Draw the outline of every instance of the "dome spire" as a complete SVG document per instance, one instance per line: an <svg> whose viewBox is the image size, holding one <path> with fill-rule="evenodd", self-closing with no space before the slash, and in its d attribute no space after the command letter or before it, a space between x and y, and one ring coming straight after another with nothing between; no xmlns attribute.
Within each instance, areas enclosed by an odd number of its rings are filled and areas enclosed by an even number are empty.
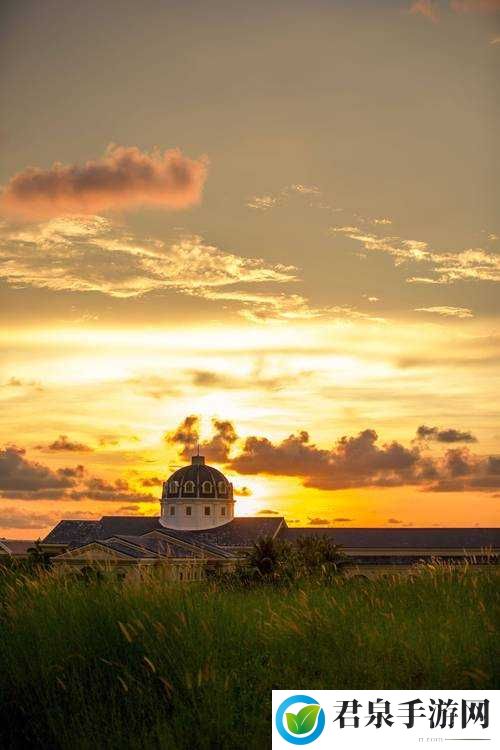
<svg viewBox="0 0 500 750"><path fill-rule="evenodd" d="M200 452L199 441L197 444L197 454L192 456L191 461L192 465L196 465L205 464L205 457L201 455L200 456Z"/></svg>

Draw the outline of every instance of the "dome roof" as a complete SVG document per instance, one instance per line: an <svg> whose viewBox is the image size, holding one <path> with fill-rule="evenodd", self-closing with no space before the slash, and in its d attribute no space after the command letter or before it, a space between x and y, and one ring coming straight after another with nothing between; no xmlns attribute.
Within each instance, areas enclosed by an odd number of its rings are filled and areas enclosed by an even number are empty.
<svg viewBox="0 0 500 750"><path fill-rule="evenodd" d="M192 463L175 471L163 485L163 499L195 499L218 499L227 501L233 499L233 487L223 473L213 467L206 465L204 456L192 456Z"/></svg>

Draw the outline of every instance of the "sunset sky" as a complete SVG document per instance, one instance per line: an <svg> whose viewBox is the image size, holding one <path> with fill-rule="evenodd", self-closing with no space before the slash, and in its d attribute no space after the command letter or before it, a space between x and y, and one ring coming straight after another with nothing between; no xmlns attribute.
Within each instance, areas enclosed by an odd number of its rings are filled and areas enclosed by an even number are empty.
<svg viewBox="0 0 500 750"><path fill-rule="evenodd" d="M500 0L405 1L275 0L254 3L181 0L43 0L5 0L0 11L0 154L0 351L0 537L42 537L61 518L93 518L116 514L158 514L161 484L197 447L235 483L238 515L277 512L293 525L392 526L499 526L500 518L499 330L500 232L498 161Z"/></svg>

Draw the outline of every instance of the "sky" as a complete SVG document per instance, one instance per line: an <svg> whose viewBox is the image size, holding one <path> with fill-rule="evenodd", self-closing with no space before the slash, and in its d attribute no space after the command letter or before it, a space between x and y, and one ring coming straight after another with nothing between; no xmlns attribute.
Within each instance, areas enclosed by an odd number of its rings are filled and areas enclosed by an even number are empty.
<svg viewBox="0 0 500 750"><path fill-rule="evenodd" d="M159 513L160 484L200 446L208 461L222 470L235 485L237 515L282 514L291 526L500 526L499 327L500 235L498 161L500 0L361 0L213 1L5 0L0 11L0 378L0 537L33 539L46 534L60 519Z"/></svg>

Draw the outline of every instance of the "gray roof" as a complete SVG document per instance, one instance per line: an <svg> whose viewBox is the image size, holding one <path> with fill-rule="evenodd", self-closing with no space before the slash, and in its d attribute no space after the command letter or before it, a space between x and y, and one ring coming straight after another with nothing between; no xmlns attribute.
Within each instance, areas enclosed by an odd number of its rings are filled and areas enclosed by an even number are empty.
<svg viewBox="0 0 500 750"><path fill-rule="evenodd" d="M29 549L36 547L35 546L36 542L32 540L11 540L0 538L0 555L4 553L14 556L27 556Z"/></svg>
<svg viewBox="0 0 500 750"><path fill-rule="evenodd" d="M81 546L91 541L107 539L113 536L121 536L125 535L138 536L161 527L157 516L152 517L134 516L105 516L98 521L90 521L68 520L61 521L44 539L44 543L60 544L67 545L72 548Z"/></svg>
<svg viewBox="0 0 500 750"><path fill-rule="evenodd" d="M150 559L157 558L158 554L155 552L142 547L137 547L129 545L117 539L109 539L107 540L99 540L99 544L126 555L135 559L142 559L146 558Z"/></svg>
<svg viewBox="0 0 500 750"><path fill-rule="evenodd" d="M175 557L177 558L186 557L190 558L197 557L196 551L188 549L182 545L177 544L169 538L162 539L157 537L137 536L121 536L115 538L134 545L139 548L153 552L161 556Z"/></svg>
<svg viewBox="0 0 500 750"><path fill-rule="evenodd" d="M288 528L282 517L238 517L219 527L198 531L188 531L168 529L160 525L158 517L130 516L105 516L99 521L62 521L45 537L44 542L68 545L71 549L95 540L102 540L114 537L139 537L152 531L160 531L172 538L199 545L203 550L225 556L232 556L228 550L249 547L259 538L278 535L280 539L294 540L301 536L326 536L335 542L349 548L377 548L402 549L406 548L477 549L484 547L500 548L500 528L332 528L300 527Z"/></svg>
<svg viewBox="0 0 500 750"><path fill-rule="evenodd" d="M201 539L198 532L187 531L183 530L176 530L163 528L159 531L170 539L176 539L194 545L209 556L211 554L219 557L232 558L234 557L233 553L214 543L207 542L205 539Z"/></svg>
<svg viewBox="0 0 500 750"><path fill-rule="evenodd" d="M91 541L106 539L117 536L131 536L138 537L152 531L163 531L173 537L197 544L203 543L209 551L212 546L212 551L221 553L221 549L215 550L213 545L225 547L250 547L259 537L274 536L283 522L283 517L238 517L223 525L212 529L197 531L183 531L164 528L159 522L159 517L129 516L105 516L99 521L62 521L42 540L46 543L66 544L70 547L78 547Z"/></svg>
<svg viewBox="0 0 500 750"><path fill-rule="evenodd" d="M71 547L80 546L89 542L100 538L100 521L61 520L49 533L43 540L44 543L67 545Z"/></svg>
<svg viewBox="0 0 500 750"><path fill-rule="evenodd" d="M331 528L296 527L284 529L279 535L280 539L295 540L299 537L326 536L334 542L349 548L383 548L396 549L409 548L430 549L434 548L447 549L478 549L484 547L500 548L500 528L351 528Z"/></svg>
<svg viewBox="0 0 500 750"><path fill-rule="evenodd" d="M203 542L208 544L231 548L251 547L256 540L262 537L274 536L285 521L282 517L267 518L263 517L237 517L226 524L211 529L196 531L175 531L175 534L183 535L188 541L187 535L196 543ZM164 529L166 533L171 533L172 529Z"/></svg>

